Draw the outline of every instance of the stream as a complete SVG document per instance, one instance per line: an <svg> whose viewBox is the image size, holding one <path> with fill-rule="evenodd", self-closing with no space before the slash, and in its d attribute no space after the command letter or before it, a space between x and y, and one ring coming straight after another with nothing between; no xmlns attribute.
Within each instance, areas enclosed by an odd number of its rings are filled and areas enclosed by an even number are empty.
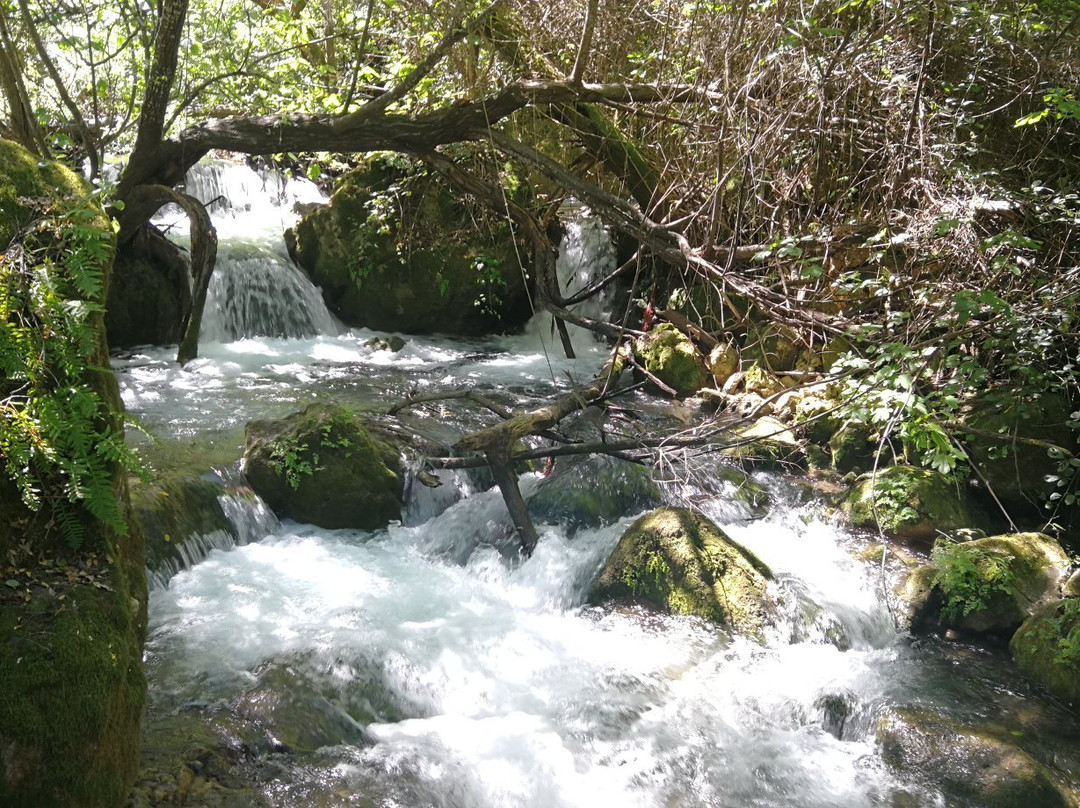
<svg viewBox="0 0 1080 808"><path fill-rule="evenodd" d="M590 584L636 512L596 529L543 524L536 553L524 561L506 549L508 519L500 496L462 473L434 491L417 486L402 523L371 533L277 521L251 496L227 499L240 539L211 543L176 575L153 577L147 657L151 724L182 714L217 723L238 753L233 762L266 804L276 806L672 806L833 808L967 805L932 778L900 774L884 761L874 726L894 708L918 706L970 724L993 721L1022 736L1067 779L1080 780L1077 721L1022 680L1003 652L904 634L895 628L894 569L858 559L870 541L836 526L796 479L757 473L771 503L765 511L749 507L724 487L688 473L674 475L661 486L669 503L693 503L772 568L785 604L784 618L764 644L735 637L699 620L586 603ZM198 359L180 369L169 346L129 351L113 357L125 404L157 445L137 433L131 439L155 457L180 448L237 459L246 420L281 416L322 398L382 412L411 391L469 387L498 393L521 407L591 377L606 357L607 347L575 332L578 359L567 361L540 317L521 335L467 341L402 335L407 345L396 354L367 345L376 333L340 326L284 252L281 236L294 202L317 198L312 186L280 183L238 166L207 171L188 183L205 199L223 196L232 204L214 211L222 242ZM614 260L603 226L585 217L570 225L560 258L560 273L580 284ZM484 414L437 406L407 416L431 437L447 441L485 422ZM527 473L521 483L527 496L540 478Z"/></svg>

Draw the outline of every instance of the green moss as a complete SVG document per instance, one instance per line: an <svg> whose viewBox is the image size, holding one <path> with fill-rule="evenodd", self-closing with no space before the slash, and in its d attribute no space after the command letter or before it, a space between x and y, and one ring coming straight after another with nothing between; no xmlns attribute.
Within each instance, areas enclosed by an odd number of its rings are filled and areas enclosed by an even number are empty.
<svg viewBox="0 0 1080 808"><path fill-rule="evenodd" d="M891 466L860 477L841 507L855 526L879 528L897 537L918 541L930 540L940 532L947 532L958 529L982 526L983 518L971 509L954 481L937 471L909 466Z"/></svg>
<svg viewBox="0 0 1080 808"><path fill-rule="evenodd" d="M770 467L785 464L799 463L802 459L802 450L792 431L777 419L771 416L763 416L752 423L735 430L735 436L741 444L723 449L721 455L727 458Z"/></svg>
<svg viewBox="0 0 1080 808"><path fill-rule="evenodd" d="M345 527L377 529L400 517L403 482L400 474L398 453L389 442L380 438L354 413L337 405L313 404L301 412L277 421L252 422L247 425L247 446L245 450L245 474L255 490L275 512L282 516L332 529Z"/></svg>
<svg viewBox="0 0 1080 808"><path fill-rule="evenodd" d="M1010 642L1010 650L1018 667L1057 696L1074 704L1080 703L1080 599L1071 598L1043 605L1016 631Z"/></svg>
<svg viewBox="0 0 1080 808"><path fill-rule="evenodd" d="M634 351L637 359L646 370L672 389L681 397L691 395L708 384L709 374L693 342L673 325L665 323L658 326L635 343Z"/></svg>
<svg viewBox="0 0 1080 808"><path fill-rule="evenodd" d="M5 608L0 615L0 746L4 751L5 766L0 767L0 788L6 808L62 806L120 806L136 773L138 756L138 726L146 686L140 664L141 646L132 629L139 608L136 600L131 608L113 591L83 586L72 589L62 600L51 596L39 596L23 610Z"/></svg>
<svg viewBox="0 0 1080 808"><path fill-rule="evenodd" d="M0 138L0 249L5 249L16 233L30 222L35 214L25 200L41 198L53 199L80 195L86 187L76 174L60 164L41 161L17 144Z"/></svg>
<svg viewBox="0 0 1080 808"><path fill-rule="evenodd" d="M628 597L640 598L671 613L697 616L756 637L761 637L776 608L766 590L772 575L766 566L751 553L735 543L708 519L687 509L661 508L644 515L628 528L601 572L594 590L594 600Z"/></svg>
<svg viewBox="0 0 1080 808"><path fill-rule="evenodd" d="M933 563L925 568L932 591L923 591L918 621L924 625L943 624L971 632L1008 634L1015 630L1031 613L1034 606L1056 596L1062 574L1068 564L1068 557L1058 543L1045 535L1036 533L1019 533L991 537L960 543L944 541L934 548Z"/></svg>
<svg viewBox="0 0 1080 808"><path fill-rule="evenodd" d="M468 205L441 180L410 166L377 158L344 177L328 204L310 211L289 235L296 258L322 289L330 309L351 325L413 333L480 334L519 326L530 314L525 274L517 256L529 254L516 245L508 224Z"/></svg>

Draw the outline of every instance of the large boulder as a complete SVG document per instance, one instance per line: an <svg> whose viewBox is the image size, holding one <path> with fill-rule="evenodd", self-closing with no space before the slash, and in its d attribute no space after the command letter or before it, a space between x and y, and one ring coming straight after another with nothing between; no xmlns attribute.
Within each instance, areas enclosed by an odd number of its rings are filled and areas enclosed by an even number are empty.
<svg viewBox="0 0 1080 808"><path fill-rule="evenodd" d="M942 541L934 548L932 564L911 576L912 606L914 627L946 626L974 633L990 633L1008 636L1041 605L1057 597L1069 563L1068 556L1056 541L1039 533L1018 533L997 536L959 543Z"/></svg>
<svg viewBox="0 0 1080 808"><path fill-rule="evenodd" d="M635 357L644 369L674 391L679 398L692 395L709 383L711 375L693 341L672 324L664 323L657 326L636 341L634 347Z"/></svg>
<svg viewBox="0 0 1080 808"><path fill-rule="evenodd" d="M328 308L349 325L388 331L477 335L508 330L522 325L531 314L528 285L518 255L531 255L531 251L516 244L508 224L467 203L442 180L415 167L403 167L383 158L376 158L342 178L328 204L311 210L285 237L292 256L322 290Z"/></svg>
<svg viewBox="0 0 1080 808"><path fill-rule="evenodd" d="M947 805L970 805L985 808L1072 808L1076 804L1067 787L1060 783L1051 770L1018 745L1017 740L1007 729L993 725L977 726L967 725L925 708L901 708L893 710L878 722L875 732L883 759L893 770L944 792Z"/></svg>
<svg viewBox="0 0 1080 808"><path fill-rule="evenodd" d="M1009 647L1018 667L1056 696L1076 705L1080 705L1080 598L1069 598L1044 604L1035 611L1014 634Z"/></svg>
<svg viewBox="0 0 1080 808"><path fill-rule="evenodd" d="M281 420L249 422L246 427L246 445L244 455L244 473L254 490L278 516L331 529L343 528L378 529L401 517L404 476L399 455L388 436L344 407L327 404L314 404Z"/></svg>
<svg viewBox="0 0 1080 808"><path fill-rule="evenodd" d="M773 622L776 605L768 590L772 574L766 565L731 539L709 519L689 509L664 507L643 515L627 529L601 571L593 591L593 600L598 602L615 599L637 598L671 613L697 616L750 636L761 637L766 627Z"/></svg>
<svg viewBox="0 0 1080 808"><path fill-rule="evenodd" d="M912 541L928 542L938 535L960 529L983 526L984 517L971 507L964 490L942 473L929 469L899 465L885 468L860 476L842 505L842 509L855 527L880 528L892 537Z"/></svg>

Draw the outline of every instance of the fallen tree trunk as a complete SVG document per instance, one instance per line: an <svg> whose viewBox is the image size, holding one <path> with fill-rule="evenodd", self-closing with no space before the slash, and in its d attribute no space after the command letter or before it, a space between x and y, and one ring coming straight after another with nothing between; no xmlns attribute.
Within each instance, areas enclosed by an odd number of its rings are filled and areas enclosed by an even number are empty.
<svg viewBox="0 0 1080 808"><path fill-rule="evenodd" d="M589 384L561 395L545 406L512 417L500 423L464 436L452 447L456 450L481 453L490 467L517 531L523 552L530 556L538 541L538 535L526 508L512 464L512 447L525 436L544 432L569 415L587 407L605 396L623 372L629 349L619 344L605 365Z"/></svg>

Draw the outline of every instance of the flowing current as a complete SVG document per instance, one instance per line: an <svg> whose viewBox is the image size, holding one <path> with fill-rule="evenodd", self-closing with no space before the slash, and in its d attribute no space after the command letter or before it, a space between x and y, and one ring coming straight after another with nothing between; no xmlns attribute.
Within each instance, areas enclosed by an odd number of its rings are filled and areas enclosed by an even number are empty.
<svg viewBox="0 0 1080 808"><path fill-rule="evenodd" d="M413 502L403 522L373 534L276 521L248 497L228 499L240 542L208 540L187 569L159 577L151 596L147 662L153 715L183 711L247 722L256 738L245 741L246 764L266 803L277 806L663 806L798 807L951 805L931 783L900 780L884 764L874 736L874 724L892 707L916 704L938 708L963 721L988 717L987 705L1019 715L1034 708L1022 683L1000 679L1001 659L988 653L902 637L896 632L880 567L855 559L861 541L824 520L784 480L763 479L773 505L762 515L721 487L703 490L684 480L664 484L665 496L675 503L689 498L774 570L786 617L764 644L731 636L697 620L587 605L589 584L636 513L605 527L576 531L548 524L533 556L523 561L505 550L508 521L501 498L462 477L450 482L455 494L441 501ZM607 350L577 336L578 360L560 359L546 324L536 323L521 336L470 342L411 337L397 354L368 346L372 332L345 329L312 315L310 332L254 326L241 333L208 320L200 359L180 370L164 348L116 358L125 403L151 433L168 443L239 447L239 429L248 419L283 415L317 398L332 398L381 410L413 390L474 387L527 403L595 373ZM235 189L231 211L218 212L237 255L279 255L280 220L243 211ZM588 222L572 226L559 263L565 279L611 268L610 246L601 226ZM413 421L437 438L450 439L483 422L483 416L448 410ZM252 258L250 274L263 278L281 269L272 259ZM222 290L236 281L246 270L226 263ZM275 283L255 281L253 300L269 294ZM526 496L538 485L537 475L523 476Z"/></svg>

